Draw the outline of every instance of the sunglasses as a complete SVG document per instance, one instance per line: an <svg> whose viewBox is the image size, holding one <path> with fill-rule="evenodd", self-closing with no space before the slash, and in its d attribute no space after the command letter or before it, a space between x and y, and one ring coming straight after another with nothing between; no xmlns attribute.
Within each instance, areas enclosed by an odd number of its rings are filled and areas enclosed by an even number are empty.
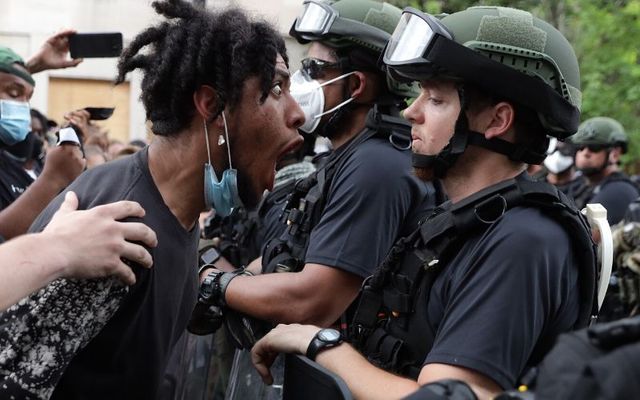
<svg viewBox="0 0 640 400"><path fill-rule="evenodd" d="M324 77L324 70L329 69L339 69L343 68L343 61L332 62L321 60L314 58L306 58L301 61L302 66L301 71L311 79L320 79Z"/></svg>
<svg viewBox="0 0 640 400"><path fill-rule="evenodd" d="M609 147L607 145L597 144L591 144L587 145L578 145L576 150L580 151L584 150L586 148L591 152L592 152L596 153L606 149Z"/></svg>

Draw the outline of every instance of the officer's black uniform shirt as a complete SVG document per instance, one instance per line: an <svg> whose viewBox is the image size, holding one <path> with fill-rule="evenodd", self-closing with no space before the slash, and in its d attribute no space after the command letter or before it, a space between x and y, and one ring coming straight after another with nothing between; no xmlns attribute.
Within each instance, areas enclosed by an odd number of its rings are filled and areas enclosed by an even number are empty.
<svg viewBox="0 0 640 400"><path fill-rule="evenodd" d="M639 195L638 189L634 185L626 176L621 173L615 173L617 176L610 176L606 178L594 188L593 195L586 203L601 203L607 210L607 218L610 225L616 224L622 220L630 203L636 199ZM616 179L620 177L624 179Z"/></svg>
<svg viewBox="0 0 640 400"><path fill-rule="evenodd" d="M368 277L381 262L397 238L408 234L416 228L420 218L426 214L434 205L434 190L432 186L417 179L413 174L410 151L401 151L390 145L387 139L374 137L359 145L336 172L330 184L325 207L318 223L311 232L305 263L314 263L337 268L364 277ZM336 151L333 157L339 156L347 144Z"/></svg>
<svg viewBox="0 0 640 400"><path fill-rule="evenodd" d="M517 207L508 211L484 233L473 235L466 239L461 249L437 277L429 297L427 317L436 335L434 344L424 363L442 363L469 368L489 377L504 388L512 387L527 366L539 361L558 334L570 330L576 321L579 307L578 270L568 234L557 222L542 214L540 209Z"/></svg>
<svg viewBox="0 0 640 400"><path fill-rule="evenodd" d="M24 169L20 163L13 159L2 150L0 150L0 210L4 209L14 202L28 187L34 180Z"/></svg>

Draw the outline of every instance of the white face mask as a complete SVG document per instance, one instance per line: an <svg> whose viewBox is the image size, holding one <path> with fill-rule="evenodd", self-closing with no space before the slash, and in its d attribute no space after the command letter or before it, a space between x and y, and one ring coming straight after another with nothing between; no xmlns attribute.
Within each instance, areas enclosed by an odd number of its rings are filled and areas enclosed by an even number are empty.
<svg viewBox="0 0 640 400"><path fill-rule="evenodd" d="M318 127L321 117L337 110L355 99L352 97L337 105L329 110L323 112L325 103L324 93L322 87L342 79L355 73L353 71L342 75L322 83L308 77L299 70L291 76L291 82L290 91L292 96L300 106L304 113L305 117L305 122L299 129L306 133L312 133Z"/></svg>
<svg viewBox="0 0 640 400"><path fill-rule="evenodd" d="M562 154L558 149L544 159L544 165L551 173L556 174L562 173L572 166L574 162L574 158L571 156L566 156Z"/></svg>

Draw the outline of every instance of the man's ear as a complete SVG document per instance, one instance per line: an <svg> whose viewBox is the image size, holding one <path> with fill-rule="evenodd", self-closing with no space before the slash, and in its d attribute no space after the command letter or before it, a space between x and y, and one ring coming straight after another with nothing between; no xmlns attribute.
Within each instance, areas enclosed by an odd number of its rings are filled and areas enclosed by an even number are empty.
<svg viewBox="0 0 640 400"><path fill-rule="evenodd" d="M485 115L487 120L486 127L484 130L485 136L488 140L496 137L501 137L510 131L513 126L515 117L515 110L512 104L505 102L500 102L488 108L483 112L489 113Z"/></svg>
<svg viewBox="0 0 640 400"><path fill-rule="evenodd" d="M367 88L368 82L366 74L362 72L358 71L354 71L354 73L350 76L348 82L349 88L350 94L351 92L351 97L356 98L362 97L364 92Z"/></svg>
<svg viewBox="0 0 640 400"><path fill-rule="evenodd" d="M609 152L609 160L608 160L610 164L618 164L622 153L621 148L617 147L613 147Z"/></svg>
<svg viewBox="0 0 640 400"><path fill-rule="evenodd" d="M204 120L209 122L214 120L215 115L213 114L217 111L218 105L218 99L217 94L214 88L208 85L201 85L193 94L193 101L197 112Z"/></svg>

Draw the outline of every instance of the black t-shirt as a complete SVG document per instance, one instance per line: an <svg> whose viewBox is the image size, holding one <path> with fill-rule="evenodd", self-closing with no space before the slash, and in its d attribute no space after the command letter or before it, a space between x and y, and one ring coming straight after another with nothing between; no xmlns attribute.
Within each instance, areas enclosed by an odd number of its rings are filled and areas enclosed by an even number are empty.
<svg viewBox="0 0 640 400"><path fill-rule="evenodd" d="M324 210L317 225L312 230L304 263L315 263L334 267L364 277L369 276L382 261L397 237L407 235L416 228L420 218L434 207L434 190L432 186L417 179L413 174L411 162L411 152L399 150L390 145L388 140L374 137L360 144L339 167L331 180ZM340 156L342 147L332 157Z"/></svg>
<svg viewBox="0 0 640 400"><path fill-rule="evenodd" d="M579 306L578 271L577 259L571 250L571 239L563 227L536 208L515 207L507 212L485 232L469 237L455 257L449 262L438 276L429 295L427 317L436 335L434 344L424 363L443 363L472 369L486 375L504 388L512 387L528 365L535 365L548 350L558 335L571 329L577 321Z"/></svg>
<svg viewBox="0 0 640 400"><path fill-rule="evenodd" d="M592 197L586 203L599 203L607 209L607 218L610 225L616 224L622 220L631 202L638 198L639 194L638 190L626 176L620 173L616 173L616 175L605 178L605 180L594 188Z"/></svg>
<svg viewBox="0 0 640 400"><path fill-rule="evenodd" d="M156 232L159 245L151 251L154 263L151 269L134 266L137 282L129 288L123 286L114 278L91 280L75 280L59 279L24 300L0 316L0 397L32 398L47 398L57 383L52 399L154 399L172 348L185 329L197 297L197 247L199 234L197 226L189 232L185 230L166 205L149 172L146 148L133 155L92 169L82 174L69 188L78 194L81 209L125 199L139 202L147 212L143 221ZM50 204L34 223L31 230L38 231L45 227L63 199L64 192Z"/></svg>
<svg viewBox="0 0 640 400"><path fill-rule="evenodd" d="M9 156L4 150L0 150L0 210L4 209L14 202L28 187L34 180L24 169L20 163Z"/></svg>

